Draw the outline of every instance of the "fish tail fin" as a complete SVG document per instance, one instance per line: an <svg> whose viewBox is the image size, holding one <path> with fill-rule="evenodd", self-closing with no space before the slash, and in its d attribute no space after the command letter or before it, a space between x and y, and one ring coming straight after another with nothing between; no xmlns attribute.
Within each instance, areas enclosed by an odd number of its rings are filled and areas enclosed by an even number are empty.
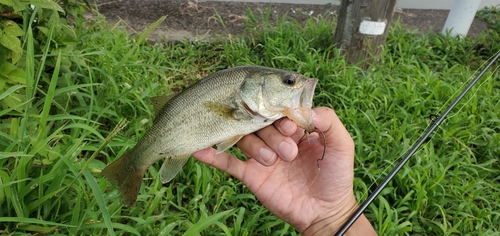
<svg viewBox="0 0 500 236"><path fill-rule="evenodd" d="M133 160L134 159L130 150L121 157L104 168L101 174L109 180L109 182L117 186L121 197L126 205L131 206L134 204L137 198L142 181L144 175L147 169L142 168L138 168Z"/></svg>

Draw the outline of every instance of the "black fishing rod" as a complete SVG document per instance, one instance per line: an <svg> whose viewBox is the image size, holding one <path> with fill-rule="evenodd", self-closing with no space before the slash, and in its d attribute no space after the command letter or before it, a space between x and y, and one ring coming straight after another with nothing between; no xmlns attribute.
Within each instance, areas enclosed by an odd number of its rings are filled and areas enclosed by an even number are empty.
<svg viewBox="0 0 500 236"><path fill-rule="evenodd" d="M346 232L352 225L361 215L364 211L374 200L386 186L395 176L400 170L419 148L421 145L427 141L429 137L433 132L442 122L451 111L461 100L469 91L483 75L493 64L500 56L500 50L490 61L485 67L469 84L452 103L445 111L442 115L435 119L433 123L408 152L404 157L389 174L384 180L365 201L349 219L335 235L340 236L344 235Z"/></svg>

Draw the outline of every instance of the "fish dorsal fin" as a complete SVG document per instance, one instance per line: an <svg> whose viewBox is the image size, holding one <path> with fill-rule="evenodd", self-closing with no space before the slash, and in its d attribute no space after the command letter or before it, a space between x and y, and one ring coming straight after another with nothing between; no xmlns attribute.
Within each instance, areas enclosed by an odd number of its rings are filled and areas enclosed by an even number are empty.
<svg viewBox="0 0 500 236"><path fill-rule="evenodd" d="M178 174L181 169L185 164L189 158L189 155L185 156L183 156L171 157L172 158L167 157L161 167L159 172L161 183L165 184L169 182Z"/></svg>
<svg viewBox="0 0 500 236"><path fill-rule="evenodd" d="M171 95L159 95L161 96L157 96L150 98L150 101L153 106L153 107L155 114L159 114L159 113L162 108L173 96Z"/></svg>
<svg viewBox="0 0 500 236"><path fill-rule="evenodd" d="M218 154L223 152L234 145L235 144L244 136L242 135L238 135L229 139L218 144L217 145L217 149L216 153Z"/></svg>

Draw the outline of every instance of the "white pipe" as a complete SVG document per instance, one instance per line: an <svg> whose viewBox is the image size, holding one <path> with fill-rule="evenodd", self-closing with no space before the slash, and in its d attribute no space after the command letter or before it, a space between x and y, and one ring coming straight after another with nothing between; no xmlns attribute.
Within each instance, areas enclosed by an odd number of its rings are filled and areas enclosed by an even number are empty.
<svg viewBox="0 0 500 236"><path fill-rule="evenodd" d="M480 0L456 0L453 5L450 11L442 31L444 35L449 31L452 36L460 35L462 36L466 36L473 21L473 20L481 2Z"/></svg>

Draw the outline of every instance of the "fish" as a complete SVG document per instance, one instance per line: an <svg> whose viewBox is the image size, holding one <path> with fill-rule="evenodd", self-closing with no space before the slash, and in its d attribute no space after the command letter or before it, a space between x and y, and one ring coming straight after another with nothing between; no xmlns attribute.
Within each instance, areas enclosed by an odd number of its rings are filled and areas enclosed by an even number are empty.
<svg viewBox="0 0 500 236"><path fill-rule="evenodd" d="M132 206L137 198L144 174L150 166L162 159L164 160L159 173L160 179L164 185L171 181L178 173L192 154L197 151L210 147L216 147L219 154L234 145L244 136L255 132L271 124L282 117L287 117L308 132L313 132L315 127L312 121L312 102L315 89L318 79L308 78L300 73L261 66L239 66L215 72L196 82L168 100L163 97L152 98L153 107L156 112L152 125L134 147L103 169L101 173L112 184L116 185L123 201L127 206Z"/></svg>

